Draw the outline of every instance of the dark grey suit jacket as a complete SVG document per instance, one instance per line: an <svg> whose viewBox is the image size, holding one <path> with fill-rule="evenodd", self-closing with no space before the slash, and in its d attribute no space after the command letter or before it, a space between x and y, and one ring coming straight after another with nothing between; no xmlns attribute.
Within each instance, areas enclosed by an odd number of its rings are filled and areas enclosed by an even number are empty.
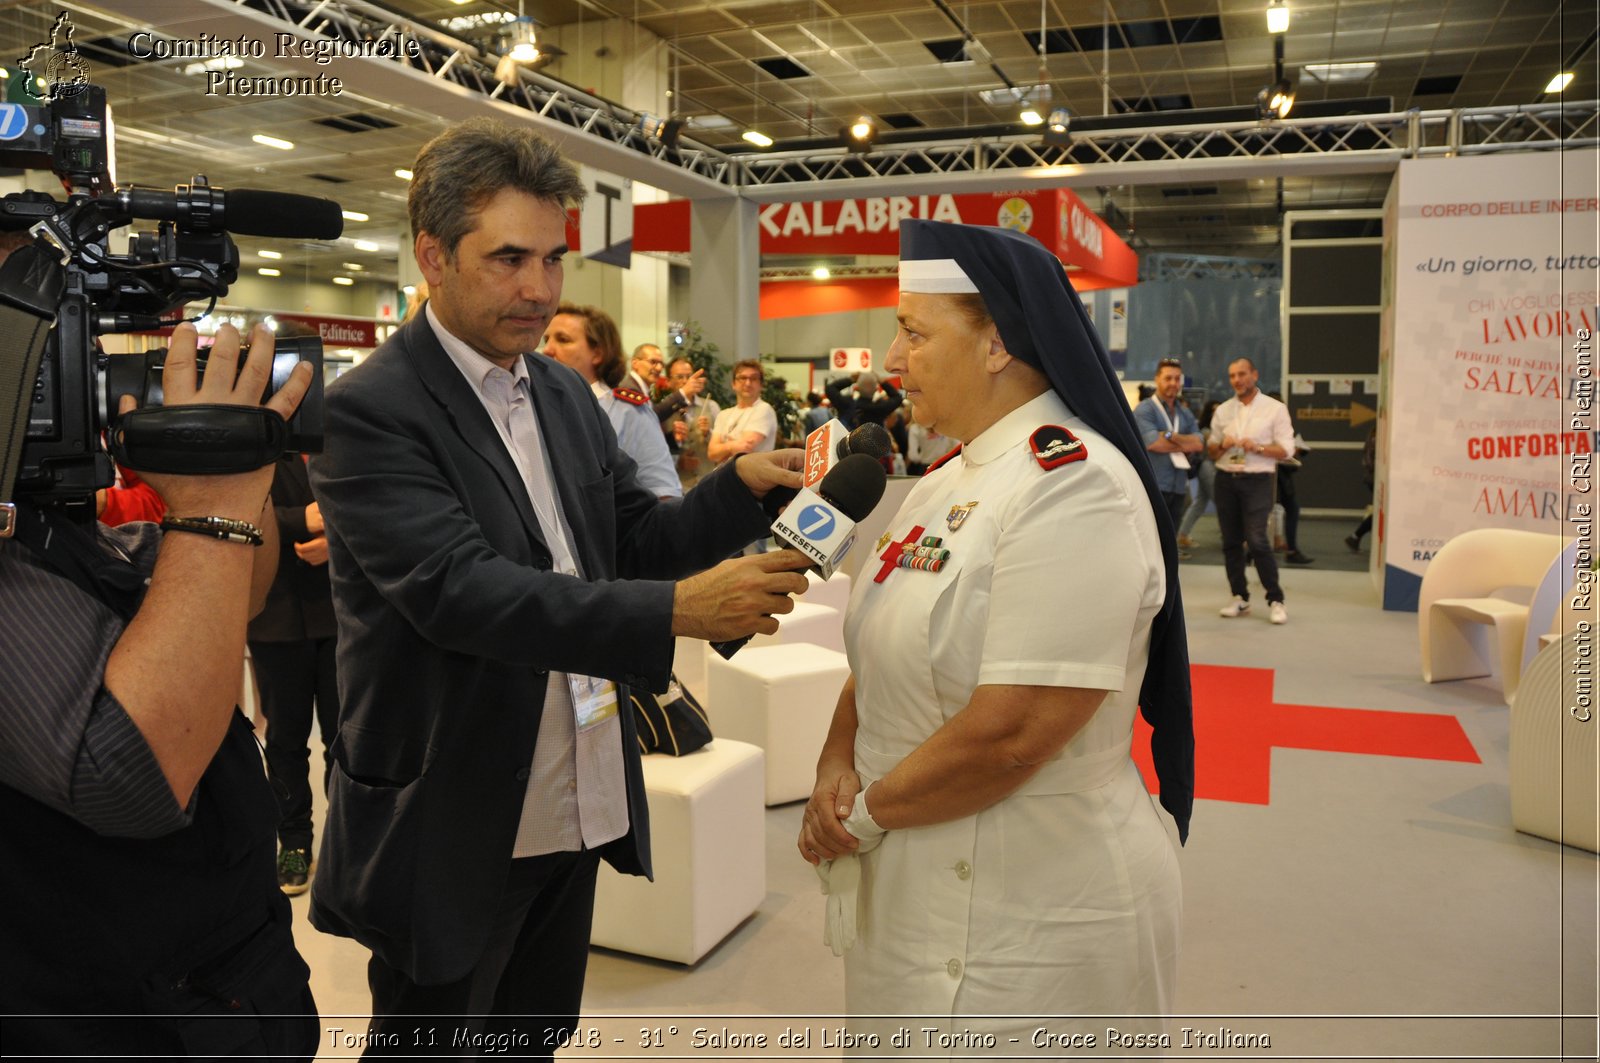
<svg viewBox="0 0 1600 1063"><path fill-rule="evenodd" d="M311 905L311 922L322 931L353 937L420 983L442 983L464 976L481 954L510 863L550 670L598 676L660 692L667 687L674 645L670 629L675 580L715 563L767 530L762 509L730 468L708 478L683 500L663 503L636 483L633 462L618 449L610 424L579 375L544 356L528 356L535 406L585 580L557 574L519 474L476 393L443 350L423 313L326 391L326 451L311 462L312 482L329 531L330 563L340 633L338 655L342 707L330 784L330 805ZM600 851L620 871L649 874L649 842L642 778L631 714L621 714L631 832Z"/></svg>

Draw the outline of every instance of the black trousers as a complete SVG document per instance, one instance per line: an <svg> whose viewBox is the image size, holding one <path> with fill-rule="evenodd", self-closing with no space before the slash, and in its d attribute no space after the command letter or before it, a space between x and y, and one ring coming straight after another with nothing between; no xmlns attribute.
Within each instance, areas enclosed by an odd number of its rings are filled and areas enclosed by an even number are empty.
<svg viewBox="0 0 1600 1063"><path fill-rule="evenodd" d="M1222 541L1226 573L1232 594L1248 601L1249 593L1245 564L1246 547L1265 591L1268 603L1284 601L1268 527L1275 494L1274 475L1270 473L1251 474L1231 473L1219 469L1215 478L1214 495Z"/></svg>
<svg viewBox="0 0 1600 1063"><path fill-rule="evenodd" d="M578 1023L588 952L598 860L594 851L552 854L514 860L483 955L468 975L447 985L421 985L374 955L368 969L374 1011L364 1056L412 1056L464 1058L498 1054L549 1060Z"/></svg>
<svg viewBox="0 0 1600 1063"><path fill-rule="evenodd" d="M1295 488L1295 480L1298 470L1292 467L1284 466L1276 473L1277 487L1277 500L1284 508L1284 518L1283 537L1289 552L1299 552L1297 534L1300 511Z"/></svg>
<svg viewBox="0 0 1600 1063"><path fill-rule="evenodd" d="M1190 500L1188 491L1177 492L1161 491L1162 497L1168 510L1174 532L1176 532L1179 527Z"/></svg>
<svg viewBox="0 0 1600 1063"><path fill-rule="evenodd" d="M281 643L251 641L250 648L264 713L267 719L266 758L280 802L279 840L282 848L312 849L313 838L309 740L314 710L324 749L322 784L325 793L332 762L330 750L334 737L339 711L334 637Z"/></svg>

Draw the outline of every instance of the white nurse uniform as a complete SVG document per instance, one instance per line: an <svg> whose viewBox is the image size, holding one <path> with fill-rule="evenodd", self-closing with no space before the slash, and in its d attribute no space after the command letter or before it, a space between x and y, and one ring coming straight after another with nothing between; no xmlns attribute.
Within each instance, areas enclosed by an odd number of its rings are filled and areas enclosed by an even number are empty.
<svg viewBox="0 0 1600 1063"><path fill-rule="evenodd" d="M1052 390L1011 412L918 482L856 581L845 629L859 721L854 753L864 786L882 777L963 707L979 684L1013 684L1087 688L1111 692L1082 731L1020 790L977 815L933 826L888 831L879 847L862 857L859 940L846 955L847 1003L852 1016L886 1016L889 1031L905 1024L917 1032L909 1049L925 1055L981 1029L1031 1054L1028 1040L1044 1015L1118 1016L1170 1014L1175 985L1181 890L1176 853L1129 752L1151 627L1164 598L1164 559L1147 495L1127 458L1069 411ZM949 555L940 567L894 567L895 559L933 536ZM1062 425L1084 445L1037 454L1036 429ZM1134 1027L1138 1021L1097 1019L1079 1024L1103 1037L1106 1026ZM930 1046L920 1028L931 1024L948 1033ZM975 1015L1018 1017L974 1022Z"/></svg>

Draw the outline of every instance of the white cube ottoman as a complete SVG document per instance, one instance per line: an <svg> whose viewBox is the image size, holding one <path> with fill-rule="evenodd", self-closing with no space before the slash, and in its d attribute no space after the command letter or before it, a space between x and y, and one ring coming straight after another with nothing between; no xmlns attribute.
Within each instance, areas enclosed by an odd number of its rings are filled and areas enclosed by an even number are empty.
<svg viewBox="0 0 1600 1063"><path fill-rule="evenodd" d="M777 645L747 646L729 661L714 654L708 657L706 709L714 735L760 746L765 752L765 801L768 806L808 798L814 787L817 761L841 691L848 676L847 657L840 651L808 643L786 643Z"/></svg>
<svg viewBox="0 0 1600 1063"><path fill-rule="evenodd" d="M658 753L642 757L650 820L654 881L618 873L605 863L599 868L591 940L594 945L685 964L695 963L759 908L766 892L762 751L751 745L718 737L697 752L678 757Z"/></svg>
<svg viewBox="0 0 1600 1063"><path fill-rule="evenodd" d="M825 605L837 609L842 615L846 612L852 588L851 576L846 572L840 570L825 582L815 570L807 570L809 586L801 600L811 604Z"/></svg>
<svg viewBox="0 0 1600 1063"><path fill-rule="evenodd" d="M843 616L841 611L826 605L815 604L802 599L796 601L793 610L786 614L774 614L780 629L774 634L757 634L749 641L748 648L799 643L810 643L843 652Z"/></svg>
<svg viewBox="0 0 1600 1063"><path fill-rule="evenodd" d="M706 692L706 656L709 651L709 644L702 640L678 635L675 640L675 650L672 671L682 685L686 687L703 703Z"/></svg>

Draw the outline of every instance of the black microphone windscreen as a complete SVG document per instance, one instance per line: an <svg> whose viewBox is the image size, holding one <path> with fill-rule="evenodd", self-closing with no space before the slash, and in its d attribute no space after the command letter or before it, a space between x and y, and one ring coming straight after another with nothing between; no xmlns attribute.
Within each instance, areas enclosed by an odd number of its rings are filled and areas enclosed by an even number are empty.
<svg viewBox="0 0 1600 1063"><path fill-rule="evenodd" d="M251 189L230 189L225 192L223 224L229 233L257 236L330 240L337 239L342 233L344 222L340 205L332 200L295 194Z"/></svg>
<svg viewBox="0 0 1600 1063"><path fill-rule="evenodd" d="M817 493L840 510L852 521L860 522L873 510L881 499L886 487L886 474L878 459L864 454L852 454L845 457L825 475L817 488Z"/></svg>
<svg viewBox="0 0 1600 1063"><path fill-rule="evenodd" d="M883 425L876 422L866 422L851 431L845 441L846 453L859 454L878 459L889 456L892 452L891 436Z"/></svg>

